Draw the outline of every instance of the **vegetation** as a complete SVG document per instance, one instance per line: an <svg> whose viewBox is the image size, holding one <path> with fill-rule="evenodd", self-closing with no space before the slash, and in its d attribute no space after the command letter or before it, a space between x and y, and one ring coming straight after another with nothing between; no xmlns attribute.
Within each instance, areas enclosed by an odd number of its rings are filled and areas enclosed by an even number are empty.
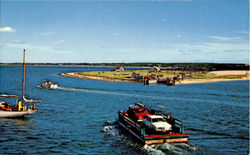
<svg viewBox="0 0 250 155"><path fill-rule="evenodd" d="M195 72L185 71L166 71L166 70L159 72L155 72L149 73L148 70L127 70L122 72L112 71L102 71L84 72L79 73L82 75L89 76L102 77L112 79L120 79L127 80L131 79L131 74L134 72L138 73L143 76L150 75L155 75L165 77L169 77L180 76L181 78L182 73L185 74L185 78L188 79L241 79L248 76L244 75L216 75L210 72L203 72L205 73L200 72L195 75ZM191 76L190 77L190 72L193 75Z"/></svg>
<svg viewBox="0 0 250 155"><path fill-rule="evenodd" d="M172 67L180 67L184 69L185 70L249 70L249 64L232 64L212 63L25 63L28 65L42 65L47 66L45 65L54 66L114 66L112 67L116 66L135 67L147 67L160 66L161 68ZM23 63L0 63L0 65L20 65Z"/></svg>
<svg viewBox="0 0 250 155"><path fill-rule="evenodd" d="M202 74L196 75L191 77L190 79L241 79L245 77L247 77L247 75L216 75L212 73L208 73L210 72Z"/></svg>
<svg viewBox="0 0 250 155"><path fill-rule="evenodd" d="M155 72L149 73L148 70L127 70L122 72L110 71L101 71L87 72L83 72L79 73L82 75L93 76L102 77L118 79L129 79L131 78L131 74L134 72L138 73L143 76L150 75L156 75L166 77L180 76L183 73L180 71L167 71ZM185 73L189 73L187 72L182 72Z"/></svg>
<svg viewBox="0 0 250 155"><path fill-rule="evenodd" d="M190 78L191 79L215 79L216 78L215 74L209 73L205 73L203 74L195 75Z"/></svg>

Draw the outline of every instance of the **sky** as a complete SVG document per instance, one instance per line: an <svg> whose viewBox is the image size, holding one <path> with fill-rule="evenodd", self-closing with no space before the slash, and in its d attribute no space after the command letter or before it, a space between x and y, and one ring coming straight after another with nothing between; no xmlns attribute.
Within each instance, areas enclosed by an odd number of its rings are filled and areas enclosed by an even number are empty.
<svg viewBox="0 0 250 155"><path fill-rule="evenodd" d="M1 11L0 26L0 63L22 62L22 55L23 49L26 49L26 62L38 63L110 63L155 62L168 63L183 62L236 63L249 63L249 0L152 0L98 0L89 1L85 0L69 1L52 0L36 1L28 0L24 1L10 0L0 0Z"/></svg>

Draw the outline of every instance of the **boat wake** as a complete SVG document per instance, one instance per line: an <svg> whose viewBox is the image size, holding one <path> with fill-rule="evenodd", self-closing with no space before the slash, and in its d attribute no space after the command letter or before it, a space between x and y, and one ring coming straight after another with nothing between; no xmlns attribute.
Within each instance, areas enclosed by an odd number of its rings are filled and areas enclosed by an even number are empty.
<svg viewBox="0 0 250 155"><path fill-rule="evenodd" d="M152 155L159 154L161 155L166 154L194 154L198 147L194 146L193 146L190 144L177 144L163 143L165 144L153 145L147 146L149 145L144 145L143 148L144 153Z"/></svg>
<svg viewBox="0 0 250 155"><path fill-rule="evenodd" d="M79 88L63 87L59 87L56 89L60 90L69 91L75 91L82 92L91 93L106 94L114 95L127 96L134 96L131 94L126 94L114 92L105 91L96 89Z"/></svg>
<svg viewBox="0 0 250 155"><path fill-rule="evenodd" d="M130 94L128 93L123 93L118 91L114 92L116 90L110 91L106 90L106 91L102 89L98 89L82 88L64 87L60 87L60 86L55 90L72 91L83 92L87 93L91 93L106 94L110 95L125 96L134 98L138 98L142 99L142 98L146 99L163 100L174 101L172 100L186 101L203 102L208 102L208 101L200 99L184 98L180 98L176 97L172 98L173 97L157 96L153 96L140 94L134 93L134 92ZM209 102L211 102L210 100Z"/></svg>
<svg viewBox="0 0 250 155"><path fill-rule="evenodd" d="M107 134L108 136L112 136L113 137L118 135L118 132L115 128L115 123L114 123L110 121L106 121L104 125L104 128L101 130L102 132Z"/></svg>
<svg viewBox="0 0 250 155"><path fill-rule="evenodd" d="M175 100L182 101L188 101L208 103L214 102L213 101L209 100L209 101L201 99L189 98L170 97L162 96L154 96L139 94L132 92L131 94L127 93L120 92L122 91L120 90L109 90L99 89L83 88L65 87L58 86L57 88L53 89L54 90L72 91L81 92L90 93L105 94L110 95L125 96L135 98L145 99L149 99L169 101L177 101ZM37 86L37 88L42 88L41 86Z"/></svg>

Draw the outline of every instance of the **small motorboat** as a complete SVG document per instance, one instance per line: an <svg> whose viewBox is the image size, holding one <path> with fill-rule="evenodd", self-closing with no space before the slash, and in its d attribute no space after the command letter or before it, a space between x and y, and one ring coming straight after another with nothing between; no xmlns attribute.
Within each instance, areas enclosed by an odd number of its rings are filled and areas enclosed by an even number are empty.
<svg viewBox="0 0 250 155"><path fill-rule="evenodd" d="M52 81L47 80L43 82L39 85L43 88L50 89L57 89L58 88L58 84L53 83Z"/></svg>

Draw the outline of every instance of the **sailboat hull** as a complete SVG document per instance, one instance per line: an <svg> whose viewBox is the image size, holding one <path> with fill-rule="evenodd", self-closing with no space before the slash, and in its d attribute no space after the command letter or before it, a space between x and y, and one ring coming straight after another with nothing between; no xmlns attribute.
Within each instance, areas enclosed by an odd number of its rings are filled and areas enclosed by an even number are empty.
<svg viewBox="0 0 250 155"><path fill-rule="evenodd" d="M24 117L26 115L30 115L36 112L38 110L32 110L30 109L26 111L4 111L0 110L0 118L13 118Z"/></svg>

